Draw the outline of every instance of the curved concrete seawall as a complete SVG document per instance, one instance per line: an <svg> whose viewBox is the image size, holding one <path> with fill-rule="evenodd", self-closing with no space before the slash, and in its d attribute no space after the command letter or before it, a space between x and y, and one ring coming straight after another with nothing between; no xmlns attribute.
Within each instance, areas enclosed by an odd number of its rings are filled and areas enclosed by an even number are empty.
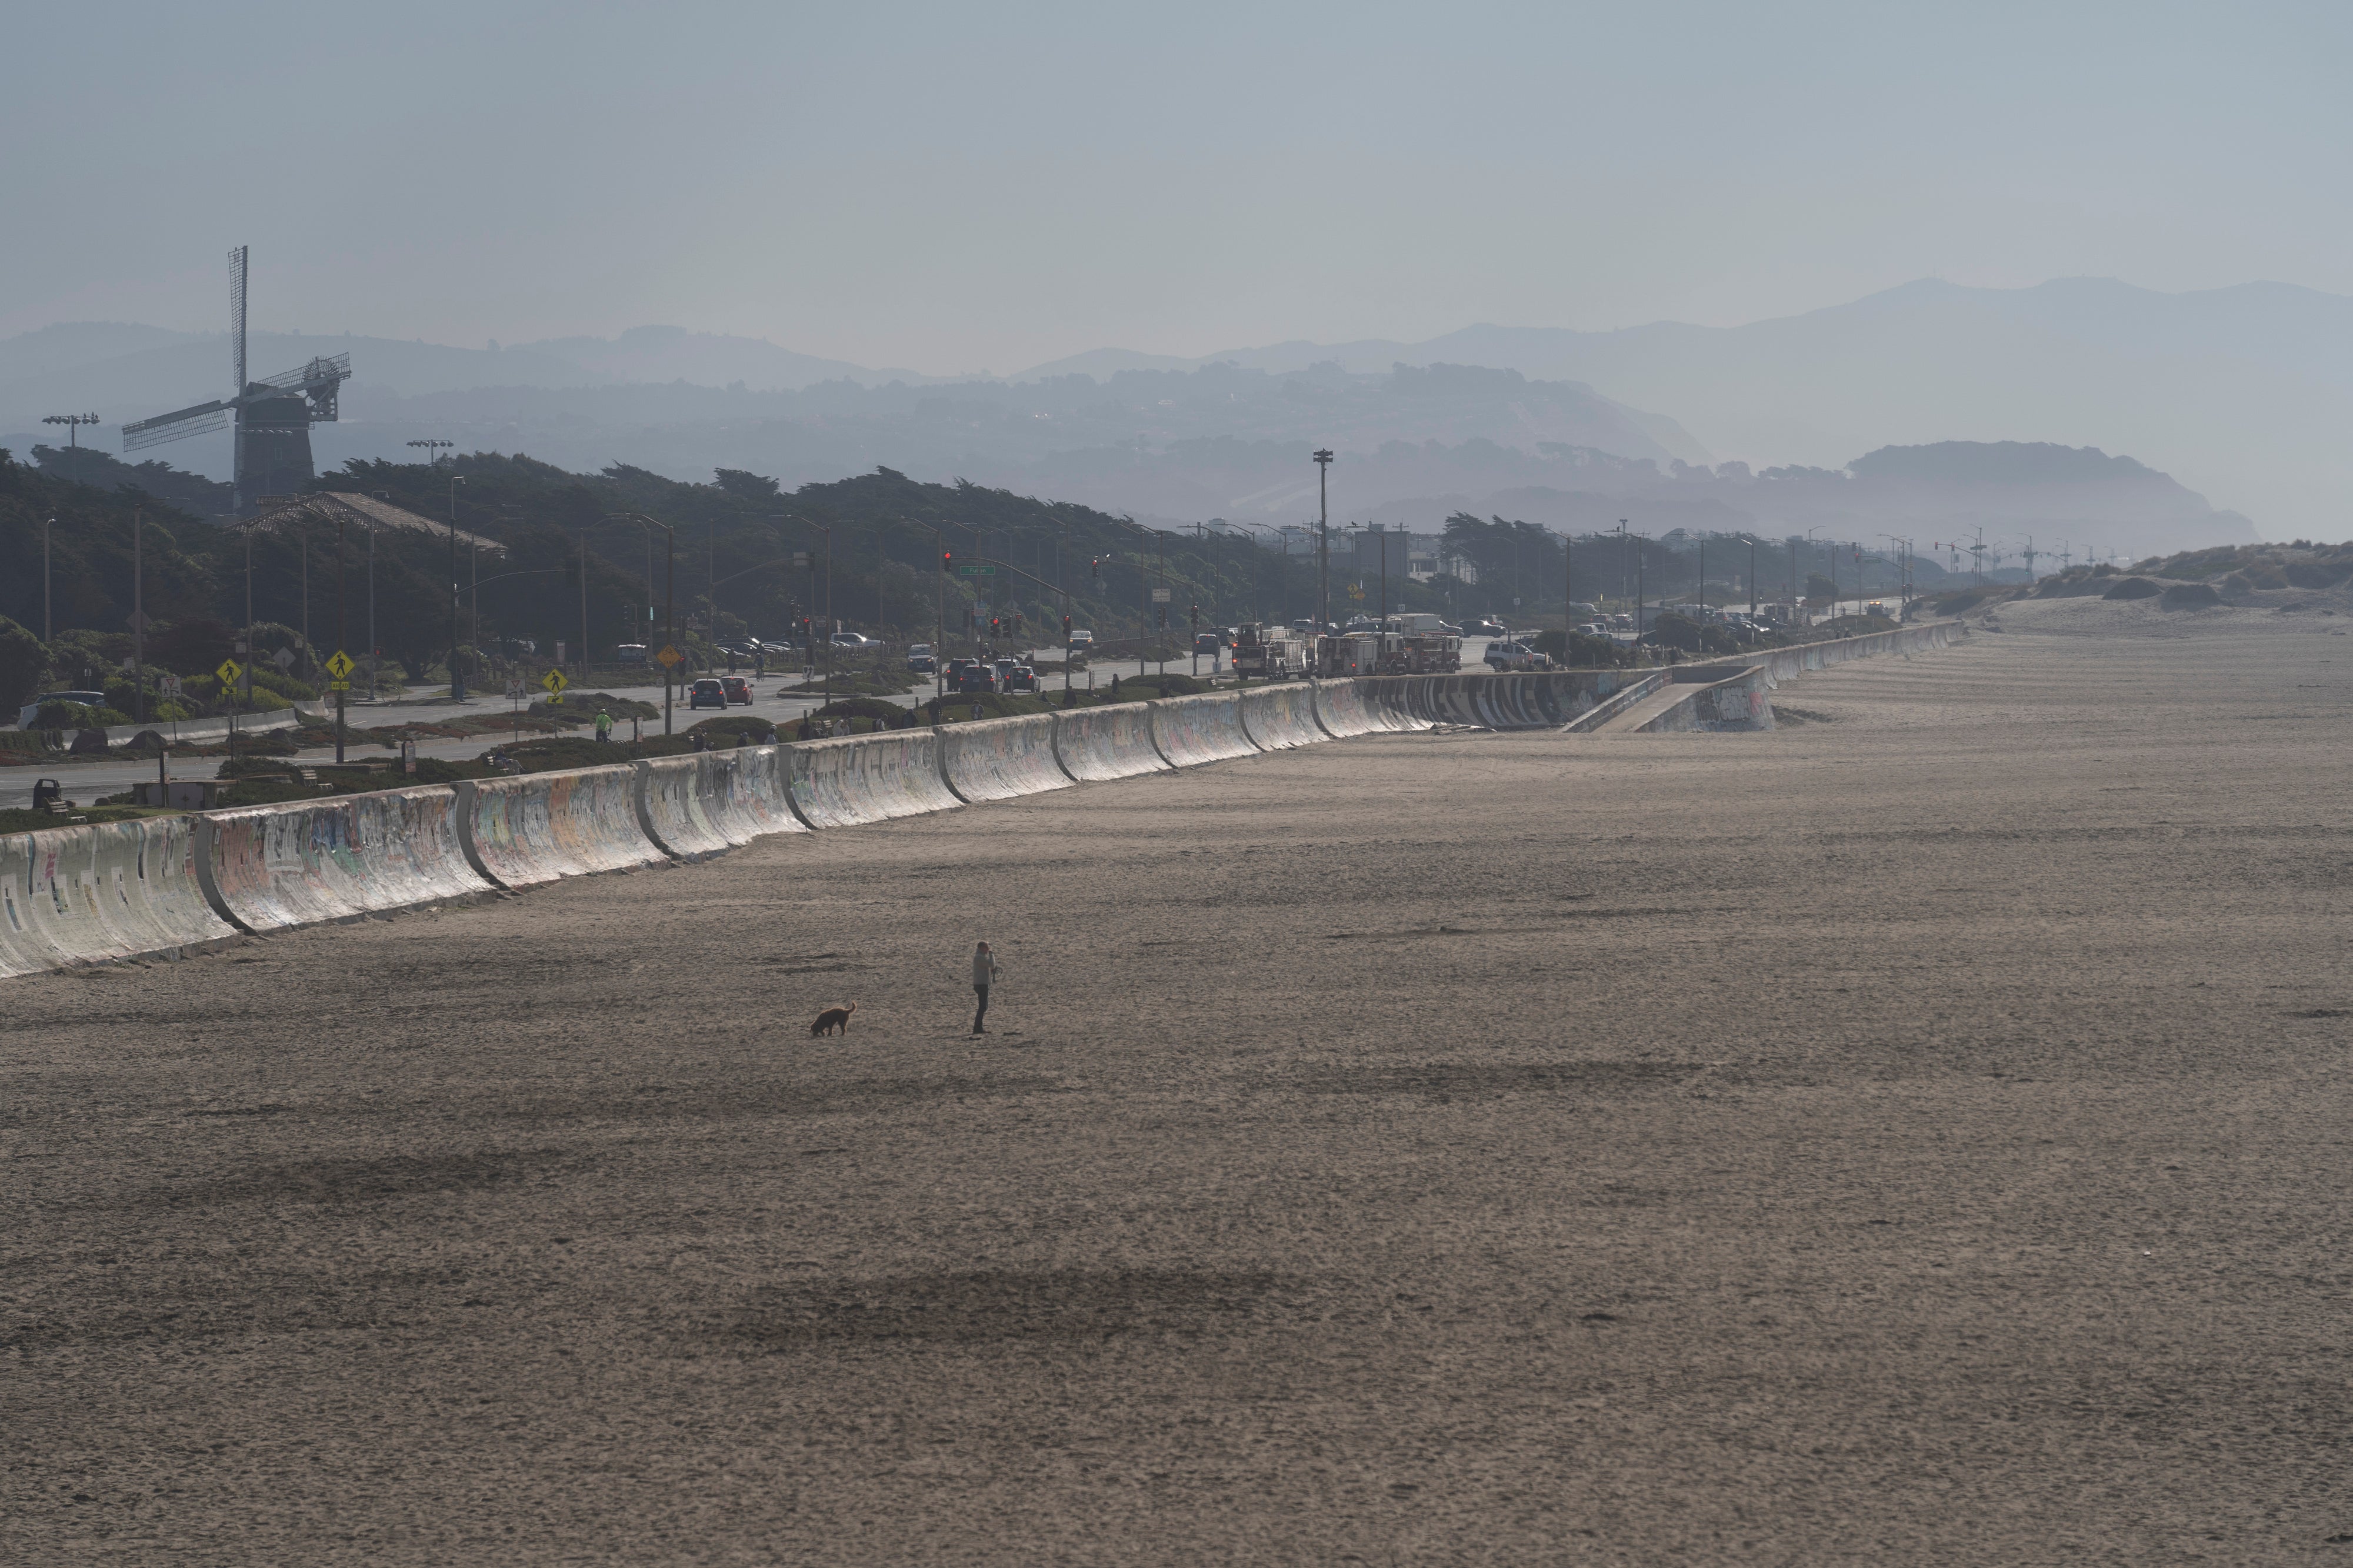
<svg viewBox="0 0 2353 1568"><path fill-rule="evenodd" d="M798 742L783 747L792 805L803 820L816 828L849 826L950 809L961 804L945 784L940 761L940 742L933 729L920 729L826 741Z"/></svg>
<svg viewBox="0 0 2353 1568"><path fill-rule="evenodd" d="M1261 750L1288 749L1319 742L1331 738L1315 718L1315 693L1304 681L1247 689L1240 693L1240 712L1249 740Z"/></svg>
<svg viewBox="0 0 2353 1568"><path fill-rule="evenodd" d="M724 802L714 816L718 826L738 846L767 835L806 832L809 827L792 809L783 745L757 746L710 752L712 792Z"/></svg>
<svg viewBox="0 0 2353 1568"><path fill-rule="evenodd" d="M499 887L516 889L571 877L629 869L666 861L661 850L645 834L637 816L638 768L631 763L586 769L457 784L461 843L474 869Z"/></svg>
<svg viewBox="0 0 2353 1568"><path fill-rule="evenodd" d="M609 766L115 824L87 825L0 837L0 977L112 959L175 954L249 931L269 931L468 898L584 875L716 854L763 836L879 821L949 809L964 799L993 800L1307 744L1323 738L1462 724L1498 729L1769 730L1777 681L1858 658L1937 649L1968 635L1960 623L1940 622L1745 655L1731 662L1663 668L1372 678L1298 683L776 747L739 748Z"/></svg>
<svg viewBox="0 0 2353 1568"><path fill-rule="evenodd" d="M667 855L688 863L723 853L734 846L712 816L713 801L711 782L702 765L708 752L638 761L636 814L643 833Z"/></svg>
<svg viewBox="0 0 2353 1568"><path fill-rule="evenodd" d="M763 835L804 831L807 826L793 813L781 758L784 747L739 747L642 761L635 764L638 773L637 815L643 833L668 855L691 862L746 845Z"/></svg>
<svg viewBox="0 0 2353 1568"><path fill-rule="evenodd" d="M1033 714L942 726L938 731L944 773L951 790L963 800L970 802L1004 800L1071 786L1074 781L1056 759L1056 715Z"/></svg>
<svg viewBox="0 0 2353 1568"><path fill-rule="evenodd" d="M311 804L247 808L211 813L199 817L195 859L198 880L213 908L246 931L280 930L486 894L491 886L468 861L458 829L457 794L444 785L337 797Z"/></svg>
<svg viewBox="0 0 2353 1568"><path fill-rule="evenodd" d="M1064 710L1055 714L1058 753L1066 771L1081 781L1104 781L1169 770L1173 764L1159 752L1152 738L1151 705L1139 702Z"/></svg>
<svg viewBox="0 0 2353 1568"><path fill-rule="evenodd" d="M1738 656L1742 662L1761 664L1776 681L1858 658L1939 649L1968 636L1967 626L1956 621L1937 621L1882 633L1831 639Z"/></svg>
<svg viewBox="0 0 2353 1568"><path fill-rule="evenodd" d="M195 819L180 816L69 827L0 837L0 977L112 959L178 955L237 935L207 904L194 871Z"/></svg>
<svg viewBox="0 0 2353 1568"><path fill-rule="evenodd" d="M1158 700L1151 702L1153 736L1159 750L1173 764L1181 767L1257 754L1241 720L1240 695L1232 691Z"/></svg>

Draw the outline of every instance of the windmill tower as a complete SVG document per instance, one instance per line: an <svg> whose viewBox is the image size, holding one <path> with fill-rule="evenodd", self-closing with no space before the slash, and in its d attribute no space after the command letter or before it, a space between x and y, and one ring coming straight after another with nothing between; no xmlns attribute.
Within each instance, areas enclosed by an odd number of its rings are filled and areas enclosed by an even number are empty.
<svg viewBox="0 0 2353 1568"><path fill-rule="evenodd" d="M312 358L306 366L256 381L247 380L247 247L229 252L235 391L231 396L122 426L123 447L126 452L221 429L234 421L235 508L239 516L252 515L263 496L300 491L316 476L308 430L311 423L336 421L338 387L351 374L349 353Z"/></svg>

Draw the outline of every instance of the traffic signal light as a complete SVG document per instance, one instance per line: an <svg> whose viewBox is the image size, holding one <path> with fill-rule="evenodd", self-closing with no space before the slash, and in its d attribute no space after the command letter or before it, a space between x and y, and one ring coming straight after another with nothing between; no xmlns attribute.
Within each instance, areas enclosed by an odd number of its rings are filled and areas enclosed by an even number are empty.
<svg viewBox="0 0 2353 1568"><path fill-rule="evenodd" d="M1065 614L1061 618L1062 631L1065 641L1068 641L1072 626L1071 615Z"/></svg>
<svg viewBox="0 0 2353 1568"><path fill-rule="evenodd" d="M944 574L953 572L953 551L944 549L942 552L942 569Z"/></svg>
<svg viewBox="0 0 2353 1568"><path fill-rule="evenodd" d="M1001 617L992 616L990 622L990 628L992 636L999 635L1001 631Z"/></svg>
<svg viewBox="0 0 2353 1568"><path fill-rule="evenodd" d="M1099 580L1101 561L1099 557L1091 559L1091 578Z"/></svg>

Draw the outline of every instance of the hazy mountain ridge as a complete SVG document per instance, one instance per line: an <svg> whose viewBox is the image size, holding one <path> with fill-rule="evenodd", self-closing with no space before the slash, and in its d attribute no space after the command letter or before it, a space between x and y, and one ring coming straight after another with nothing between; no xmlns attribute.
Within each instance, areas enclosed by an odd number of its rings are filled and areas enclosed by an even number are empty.
<svg viewBox="0 0 2353 1568"><path fill-rule="evenodd" d="M1609 331L1475 325L1422 342L1290 342L1223 351L1194 360L1279 372L1324 361L1357 372L1396 363L1460 363L1516 369L1533 378L1582 381L1631 405L1669 409L1704 446L1758 464L1837 465L1857 451L1951 440L2018 440L2136 452L2198 489L2223 494L2278 531L2331 531L2353 507L2353 458L2336 434L2353 421L2353 300L2269 281L2172 295L2102 279L2065 279L2020 289L1975 289L1928 279L1816 311L1724 329L1664 321ZM1098 366L1119 363L1123 350L1079 357ZM1060 360L1019 374L1050 375L1079 362Z"/></svg>
<svg viewBox="0 0 2353 1568"><path fill-rule="evenodd" d="M2144 465L2090 449L2023 443L1943 443L1872 451L1840 469L1785 467L1755 473L1737 462L1704 468L1589 461L1555 479L1485 489L1464 488L1408 495L1375 507L1366 520L1411 528L1456 510L1511 518L1577 533L1607 531L1623 519L1631 531L1654 537L1675 529L1784 537L1810 531L1884 549L1883 534L1909 537L1916 549L1983 536L1986 545L2013 557L2029 543L2047 554L2065 545L2080 557L2094 552L2125 558L2259 537L2252 522Z"/></svg>
<svg viewBox="0 0 2353 1568"><path fill-rule="evenodd" d="M2081 278L2006 291L1923 280L1825 310L1723 330L1666 321L1607 332L1478 324L1424 342L1286 342L1187 359L1106 348L985 382L872 371L750 339L663 327L487 349L301 333L255 334L251 366L257 375L348 349L357 372L344 396L345 423L314 432L321 463L394 454L426 435L591 468L617 458L684 479L723 467L755 468L800 484L888 466L912 473L1033 488L1068 482L1091 504L1185 521L1213 515L1291 521L1313 479L1292 449L1328 444L1344 454L1333 501L1352 512L1532 489L1587 493L1581 477L1548 468L1550 446L1689 464L1720 453L1764 466L1839 468L1858 452L2003 441L2133 453L2192 493L2216 493L2263 518L2271 533L2337 531L2353 503L2353 460L2337 434L2353 418L2353 300L2275 283L2173 295ZM112 421L218 396L228 380L227 339L115 323L50 329L0 342L0 444L28 447L43 414L93 408ZM175 462L225 475L227 439L173 449ZM2188 526L2178 508L2151 493L2149 522ZM2209 512L2231 541L2244 537L2237 513Z"/></svg>

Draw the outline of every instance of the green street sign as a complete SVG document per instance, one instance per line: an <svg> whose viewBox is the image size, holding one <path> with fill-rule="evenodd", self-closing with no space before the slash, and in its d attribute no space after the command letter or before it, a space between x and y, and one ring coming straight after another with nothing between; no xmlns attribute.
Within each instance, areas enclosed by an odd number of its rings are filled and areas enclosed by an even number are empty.
<svg viewBox="0 0 2353 1568"><path fill-rule="evenodd" d="M990 564L965 564L958 568L958 574L964 576L987 576L996 574L997 568Z"/></svg>

